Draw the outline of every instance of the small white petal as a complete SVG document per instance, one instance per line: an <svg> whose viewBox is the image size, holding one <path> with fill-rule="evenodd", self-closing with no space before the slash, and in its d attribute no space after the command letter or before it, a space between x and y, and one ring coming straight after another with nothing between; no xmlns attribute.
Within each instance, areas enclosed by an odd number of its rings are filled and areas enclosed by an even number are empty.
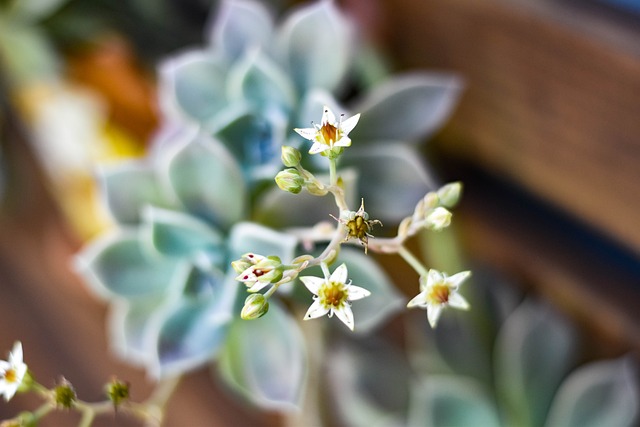
<svg viewBox="0 0 640 427"><path fill-rule="evenodd" d="M307 320L317 318L322 316L328 313L329 309L322 306L319 300L315 300L311 306L309 308L304 317L304 320Z"/></svg>
<svg viewBox="0 0 640 427"><path fill-rule="evenodd" d="M257 278L254 272L255 268L253 265L245 270L235 278L235 280L243 282L253 282L257 280Z"/></svg>
<svg viewBox="0 0 640 427"><path fill-rule="evenodd" d="M247 289L248 292L253 293L257 292L261 290L267 286L270 285L270 282L266 282L256 281L251 287Z"/></svg>
<svg viewBox="0 0 640 427"><path fill-rule="evenodd" d="M325 279L316 277L314 276L304 276L299 278L307 288L307 289L315 295L317 295L320 288L325 282Z"/></svg>
<svg viewBox="0 0 640 427"><path fill-rule="evenodd" d="M353 313L350 306L348 304L344 304L341 308L335 309L333 311L336 315L349 329L354 330L354 322Z"/></svg>
<svg viewBox="0 0 640 427"><path fill-rule="evenodd" d="M428 273L427 282L427 287L431 287L438 283L439 283L445 280L443 274L438 271L434 269L430 269Z"/></svg>
<svg viewBox="0 0 640 427"><path fill-rule="evenodd" d="M428 320L432 328L436 328L438 321L443 309L443 307L439 305L430 305L427 310Z"/></svg>
<svg viewBox="0 0 640 427"><path fill-rule="evenodd" d="M5 372L11 367L11 364L9 362L2 360L0 360L0 372L4 373Z"/></svg>
<svg viewBox="0 0 640 427"><path fill-rule="evenodd" d="M454 293L450 294L449 298L448 303L451 307L457 308L463 310L468 310L470 306L466 299L459 294L454 292Z"/></svg>
<svg viewBox="0 0 640 427"><path fill-rule="evenodd" d="M342 124L340 128L341 130L345 135L351 132L358 122L361 114L357 114L343 121Z"/></svg>
<svg viewBox="0 0 640 427"><path fill-rule="evenodd" d="M371 292L361 287L351 285L351 286L348 287L348 299L349 301L353 301L361 299L371 295Z"/></svg>
<svg viewBox="0 0 640 427"><path fill-rule="evenodd" d="M333 272L330 277L330 281L332 282L341 283L346 283L348 277L348 273L347 268L345 262L338 267Z"/></svg>
<svg viewBox="0 0 640 427"><path fill-rule="evenodd" d="M465 271L455 274L448 278L448 282L456 289L460 286L461 283L465 280L471 275L471 271Z"/></svg>
<svg viewBox="0 0 640 427"><path fill-rule="evenodd" d="M324 106L322 120L321 119L322 126L323 126L328 123L333 125L334 123L335 125L336 119L334 113L326 106Z"/></svg>
<svg viewBox="0 0 640 427"><path fill-rule="evenodd" d="M19 341L15 343L13 348L9 356L9 362L12 364L21 364L23 361L23 354L22 345Z"/></svg>
<svg viewBox="0 0 640 427"><path fill-rule="evenodd" d="M344 147L348 147L351 146L351 142L352 142L350 138L346 136L343 136L341 139L334 143L334 146Z"/></svg>
<svg viewBox="0 0 640 427"><path fill-rule="evenodd" d="M413 298L407 303L407 308L411 308L416 306L424 308L426 306L427 302L427 292L423 291Z"/></svg>
<svg viewBox="0 0 640 427"><path fill-rule="evenodd" d="M420 290L422 292L426 290L427 288L428 279L427 276L420 276L419 280Z"/></svg>
<svg viewBox="0 0 640 427"><path fill-rule="evenodd" d="M309 151L309 154L315 154L323 152L330 149L330 147L325 144L319 142L315 142L311 147Z"/></svg>
<svg viewBox="0 0 640 427"><path fill-rule="evenodd" d="M304 138L311 141L315 140L315 138L318 132L316 129L312 128L305 128L301 129L299 128L295 128L294 131Z"/></svg>

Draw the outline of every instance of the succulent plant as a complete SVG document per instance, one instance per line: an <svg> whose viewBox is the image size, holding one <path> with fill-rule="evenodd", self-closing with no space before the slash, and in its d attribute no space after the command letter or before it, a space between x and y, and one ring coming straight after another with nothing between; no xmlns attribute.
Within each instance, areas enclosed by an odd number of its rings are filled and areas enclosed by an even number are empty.
<svg viewBox="0 0 640 427"><path fill-rule="evenodd" d="M342 87L354 81L354 27L330 0L300 7L276 26L266 8L256 1L224 1L207 35L209 45L170 57L160 67L160 99L165 122L147 158L103 168L100 174L104 199L118 228L89 243L76 258L76 268L87 283L110 303L110 329L113 348L126 360L142 365L159 378L183 373L215 359L224 380L261 406L285 410L297 406L306 376L306 350L299 326L278 301L270 303L269 314L248 324L240 319L239 284L229 263L249 251L269 254L285 260L293 259L303 241L279 227L313 224L330 218L328 208L312 197L298 199L295 211L272 180L281 166L281 145L301 146L300 137L294 138L293 127L307 125L323 104L347 112L336 101ZM431 186L429 175L415 154L415 145L441 125L454 104L459 88L458 78L442 75L414 74L390 78L367 92L352 106L362 112L361 129L351 134L360 148L344 158L344 186L350 200L365 195L384 220L397 221L408 213ZM373 329L401 306L403 299L376 262L353 248L344 248L337 259L347 264L352 281L365 284L372 294L366 305L354 306L362 333Z"/></svg>

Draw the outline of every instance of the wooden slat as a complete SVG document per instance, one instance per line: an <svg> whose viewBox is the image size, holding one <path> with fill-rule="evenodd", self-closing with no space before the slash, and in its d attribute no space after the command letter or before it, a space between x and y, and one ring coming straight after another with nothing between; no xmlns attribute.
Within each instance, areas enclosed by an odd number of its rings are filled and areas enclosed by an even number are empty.
<svg viewBox="0 0 640 427"><path fill-rule="evenodd" d="M640 206L640 52L640 31L637 24L611 15L600 15L580 2L513 0L405 0L401 2L381 0L382 32L390 51L405 67L447 70L459 73L466 79L467 88L457 111L437 142L451 153L476 163L518 183L576 216L604 231L636 252L640 254L640 228L636 225Z"/></svg>

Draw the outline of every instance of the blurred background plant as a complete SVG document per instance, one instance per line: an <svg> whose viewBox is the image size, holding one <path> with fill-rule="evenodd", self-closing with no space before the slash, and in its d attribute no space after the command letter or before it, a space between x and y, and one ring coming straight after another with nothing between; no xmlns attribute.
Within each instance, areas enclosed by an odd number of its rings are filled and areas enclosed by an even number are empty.
<svg viewBox="0 0 640 427"><path fill-rule="evenodd" d="M115 354L161 378L179 375L216 359L214 376L262 409L288 412L300 405L305 412L292 422L398 425L513 425L632 425L638 411L638 396L632 359L586 364L569 374L579 356L576 336L569 323L544 304L525 300L492 274L478 274L463 292L474 308L468 313L446 313L436 331L427 330L426 316L398 315L404 293L412 295L417 278L393 264L383 263L348 248L341 254L355 282L377 290L377 299L356 315L361 332L354 338L330 324L299 327L287 311L301 318L296 301L308 304L308 295L294 291L257 323L241 321L229 262L248 250L293 258L303 243L282 227L309 226L327 218L329 212L316 198L292 199L273 185L273 176L281 167L279 153L283 144L305 148L292 132L293 127L307 127L324 104L347 115L361 113L361 122L351 135L355 144L340 164L351 205L364 196L369 210L390 230L437 181L423 165L417 145L439 129L452 111L462 85L457 77L443 73L393 75L367 39L330 1L318 2L289 13L280 1L275 10L250 1L193 2L21 1L3 4L0 31L3 101L3 145L12 152L16 131L33 144L56 201L79 237L102 236L81 253L77 265L89 284L109 303L109 338ZM454 272L463 268L453 233L424 238L423 251L435 267ZM166 55L200 41L205 27L205 45ZM159 61L157 89L148 67ZM101 188L93 185L94 169L100 164ZM8 178L7 195L21 195ZM317 173L323 169L321 162L304 165Z"/></svg>

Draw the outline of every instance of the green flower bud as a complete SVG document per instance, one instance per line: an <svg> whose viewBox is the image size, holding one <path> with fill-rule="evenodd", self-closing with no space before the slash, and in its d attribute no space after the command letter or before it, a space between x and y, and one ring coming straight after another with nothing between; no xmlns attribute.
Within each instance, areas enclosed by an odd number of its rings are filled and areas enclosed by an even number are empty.
<svg viewBox="0 0 640 427"><path fill-rule="evenodd" d="M452 182L454 183L449 183L440 188L437 193L440 200L440 204L445 207L450 208L454 207L459 201L461 196L462 190L462 183L458 182Z"/></svg>
<svg viewBox="0 0 640 427"><path fill-rule="evenodd" d="M130 395L129 383L113 378L112 381L105 386L105 391L109 400L113 403L114 407L116 408L124 401L128 400Z"/></svg>
<svg viewBox="0 0 640 427"><path fill-rule="evenodd" d="M54 388L54 396L55 402L58 407L68 409L72 408L77 400L77 396L75 391L71 383L66 380L67 379L62 378L60 384Z"/></svg>
<svg viewBox="0 0 640 427"><path fill-rule="evenodd" d="M306 187L309 193L313 195L322 196L326 195L329 191L323 187L321 187L315 183L311 182L309 183L308 183Z"/></svg>
<svg viewBox="0 0 640 427"><path fill-rule="evenodd" d="M434 192L429 192L424 198L424 205L423 207L427 209L433 209L439 206L440 204L440 200L438 194Z"/></svg>
<svg viewBox="0 0 640 427"><path fill-rule="evenodd" d="M428 214L426 218L426 222L425 226L429 229L436 231L439 231L449 226L451 222L452 213L443 207L437 207Z"/></svg>
<svg viewBox="0 0 640 427"><path fill-rule="evenodd" d="M275 178L276 183L280 189L296 194L300 193L304 184L304 180L300 174L296 169L292 168L288 168L278 173Z"/></svg>
<svg viewBox="0 0 640 427"><path fill-rule="evenodd" d="M281 159L283 164L287 167L294 167L299 165L301 158L301 154L299 150L290 146L282 146Z"/></svg>
<svg viewBox="0 0 640 427"><path fill-rule="evenodd" d="M241 260L236 260L231 262L232 267L236 272L240 274L253 265L253 264L243 259L239 259Z"/></svg>
<svg viewBox="0 0 640 427"><path fill-rule="evenodd" d="M251 320L259 318L263 316L267 313L269 308L269 304L267 300L263 294L256 293L250 295L246 298L244 306L241 312L241 318L245 320Z"/></svg>

